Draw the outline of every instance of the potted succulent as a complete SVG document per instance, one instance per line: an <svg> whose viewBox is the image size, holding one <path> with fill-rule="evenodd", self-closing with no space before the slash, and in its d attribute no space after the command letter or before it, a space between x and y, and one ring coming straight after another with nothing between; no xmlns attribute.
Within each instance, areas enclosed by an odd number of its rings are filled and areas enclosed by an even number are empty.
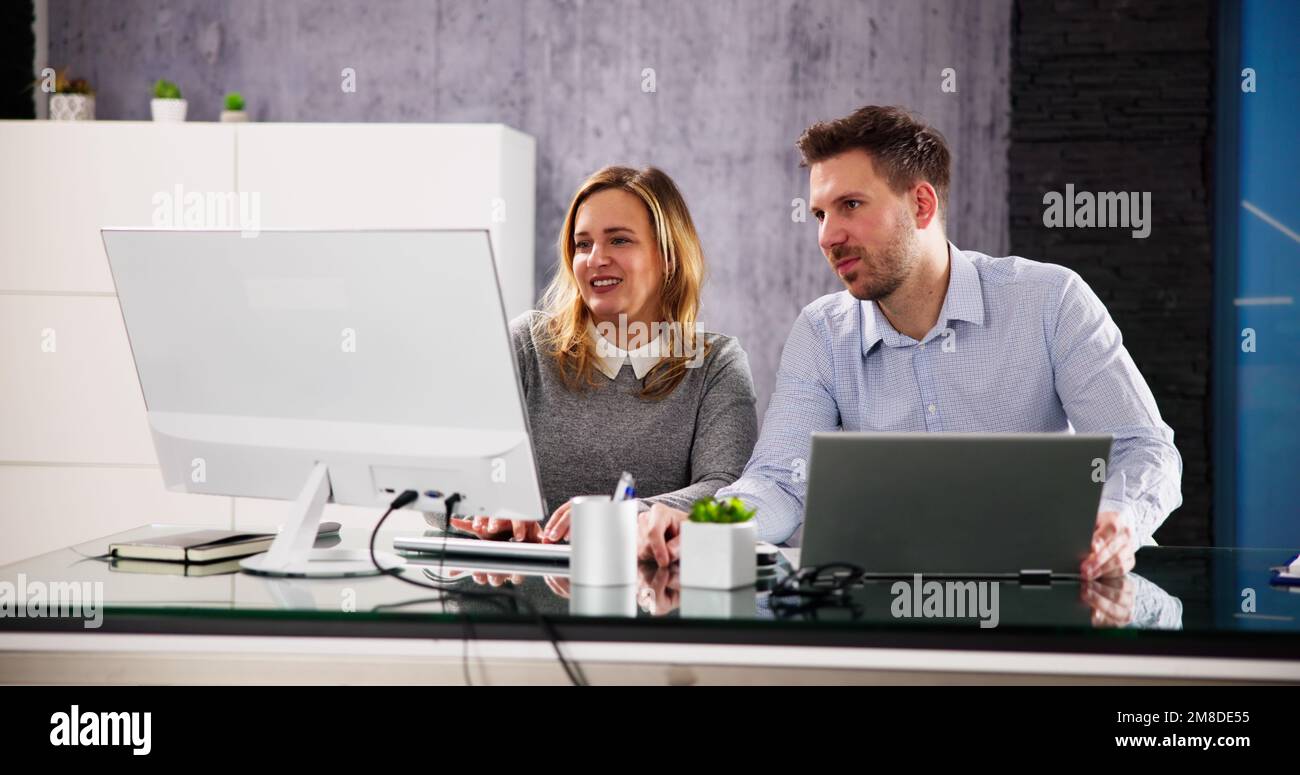
<svg viewBox="0 0 1300 775"><path fill-rule="evenodd" d="M187 102L182 97L179 87L175 84L164 79L159 79L154 86L154 97L151 101L151 111L153 120L161 122L183 122L186 116L187 108Z"/></svg>
<svg viewBox="0 0 1300 775"><path fill-rule="evenodd" d="M86 80L82 78L68 79L66 68L56 73L55 80L55 92L50 95L49 104L49 119L54 120L93 120L95 107L94 92Z"/></svg>
<svg viewBox="0 0 1300 775"><path fill-rule="evenodd" d="M220 115L220 122L246 122L248 119L245 109L245 100L239 92L230 92L225 96L224 103L224 108Z"/></svg>
<svg viewBox="0 0 1300 775"><path fill-rule="evenodd" d="M687 520L682 524L681 539L680 580L683 587L724 590L754 585L756 578L754 511L737 498L729 498L721 501L705 497L694 504Z"/></svg>

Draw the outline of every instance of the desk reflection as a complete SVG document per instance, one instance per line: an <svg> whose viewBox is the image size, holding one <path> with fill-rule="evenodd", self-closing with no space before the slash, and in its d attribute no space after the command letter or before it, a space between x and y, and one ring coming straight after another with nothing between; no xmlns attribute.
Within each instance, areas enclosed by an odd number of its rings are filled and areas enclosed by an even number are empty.
<svg viewBox="0 0 1300 775"><path fill-rule="evenodd" d="M900 617L897 602L896 580L872 580L852 585L839 596L815 599L776 597L771 590L776 578L760 579L758 586L726 591L682 588L678 568L642 564L637 585L625 587L575 588L564 569L542 571L535 568L478 568L467 566L447 569L442 576L447 581L471 582L479 586L528 588L535 601L539 589L554 601L568 601L569 614L587 616L671 616L730 618L914 623L952 626L978 625L979 617L972 611L937 611ZM1050 584L1023 584L1013 581L976 582L997 585L995 626L1057 626L1181 630L1184 606L1180 600L1141 575L1130 573L1123 577L1094 581L1054 581Z"/></svg>

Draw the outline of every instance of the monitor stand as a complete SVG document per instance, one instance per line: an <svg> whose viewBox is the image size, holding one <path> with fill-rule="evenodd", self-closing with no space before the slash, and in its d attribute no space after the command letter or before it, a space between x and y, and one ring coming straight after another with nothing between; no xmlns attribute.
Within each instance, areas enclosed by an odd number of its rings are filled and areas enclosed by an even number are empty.
<svg viewBox="0 0 1300 775"><path fill-rule="evenodd" d="M267 552L243 559L240 563L241 568L251 573L270 576L330 578L376 575L380 574L366 549L313 549L325 504L331 493L326 463L317 462L292 508L290 518L283 526ZM385 571L405 566L405 559L391 553L375 551L375 559Z"/></svg>

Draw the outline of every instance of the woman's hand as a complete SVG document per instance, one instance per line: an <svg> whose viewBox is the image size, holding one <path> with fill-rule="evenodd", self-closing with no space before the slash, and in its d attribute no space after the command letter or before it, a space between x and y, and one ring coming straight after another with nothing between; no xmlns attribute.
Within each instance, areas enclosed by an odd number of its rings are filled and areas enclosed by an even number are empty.
<svg viewBox="0 0 1300 775"><path fill-rule="evenodd" d="M556 543L567 539L570 533L571 523L571 501L567 501L556 509L540 533L542 543Z"/></svg>
<svg viewBox="0 0 1300 775"><path fill-rule="evenodd" d="M571 582L570 578L549 575L544 577L544 581L549 589L560 598L569 599L571 595Z"/></svg>
<svg viewBox="0 0 1300 775"><path fill-rule="evenodd" d="M453 527L473 534L482 540L511 540L525 542L541 542L541 529L539 523L530 521L516 521L492 518L485 516L476 516L471 518L453 518L450 522Z"/></svg>
<svg viewBox="0 0 1300 775"><path fill-rule="evenodd" d="M543 529L540 522L496 519L485 516L451 520L451 526L471 533L484 540L512 540L517 542L556 543L567 539L570 531L570 502L566 501L551 516Z"/></svg>

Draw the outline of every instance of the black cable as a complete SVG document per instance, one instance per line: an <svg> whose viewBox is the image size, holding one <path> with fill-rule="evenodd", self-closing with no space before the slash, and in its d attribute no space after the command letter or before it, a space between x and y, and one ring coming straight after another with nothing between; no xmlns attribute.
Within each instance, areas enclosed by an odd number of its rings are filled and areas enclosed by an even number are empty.
<svg viewBox="0 0 1300 775"><path fill-rule="evenodd" d="M372 533L370 544L371 563L382 572L388 573L378 565L374 550L374 543L379 528L395 508L402 508L418 499L418 492L407 490L395 498ZM462 609L461 616L464 629L462 635L462 671L467 686L473 686L468 663L468 641L474 632L469 624L467 615ZM440 554L439 569L441 571L446 545L446 537L453 508L462 497L455 492L444 501L445 510L444 521L444 537L443 550ZM424 584L417 584L418 586L436 589L442 595L436 600L442 604L445 612L447 593L452 591ZM414 583L402 576L399 572L389 574L407 583ZM516 604L514 613L519 613ZM512 605L516 602L511 600ZM497 602L494 598L493 603Z"/></svg>
<svg viewBox="0 0 1300 775"><path fill-rule="evenodd" d="M459 493L453 493L444 499L443 541L442 549L439 553L439 562L437 576L442 577L446 555L447 541L451 533L451 527L450 522L453 517L455 507L463 499ZM462 606L460 612L460 617L463 629L462 642L462 669L465 682L467 686L474 686L469 666L469 645L470 639L476 637L469 615Z"/></svg>
<svg viewBox="0 0 1300 775"><path fill-rule="evenodd" d="M558 633L550 621L526 599L510 591L472 591L460 589L449 589L441 585L427 584L406 577L400 568L385 568L379 564L375 551L375 545L379 531L392 512L413 502L418 498L418 491L407 490L393 500L372 531L369 542L369 552L372 563L381 575L387 575L410 585L437 591L453 598L458 596L469 599L496 599L505 598L511 602L518 613L521 601L525 610L533 615L550 643L563 669L573 685L582 686L587 684L585 676L578 665L569 661L562 652ZM462 498L459 494L453 494L445 502L452 507ZM445 518L449 526L451 512L450 507ZM472 626L466 613L466 621L472 633ZM445 558L445 541L442 554ZM466 675L468 679L468 670L466 666Z"/></svg>
<svg viewBox="0 0 1300 775"><path fill-rule="evenodd" d="M446 555L447 541L451 534L451 527L450 523L455 507L463 497L458 493L453 493L444 499L443 539L441 551L439 553L438 575L443 577L443 571Z"/></svg>
<svg viewBox="0 0 1300 775"><path fill-rule="evenodd" d="M467 635L462 642L462 664L463 676L467 686L473 686L472 677L469 668L469 643L472 638L476 637L471 619L467 613L462 610L461 612Z"/></svg>

